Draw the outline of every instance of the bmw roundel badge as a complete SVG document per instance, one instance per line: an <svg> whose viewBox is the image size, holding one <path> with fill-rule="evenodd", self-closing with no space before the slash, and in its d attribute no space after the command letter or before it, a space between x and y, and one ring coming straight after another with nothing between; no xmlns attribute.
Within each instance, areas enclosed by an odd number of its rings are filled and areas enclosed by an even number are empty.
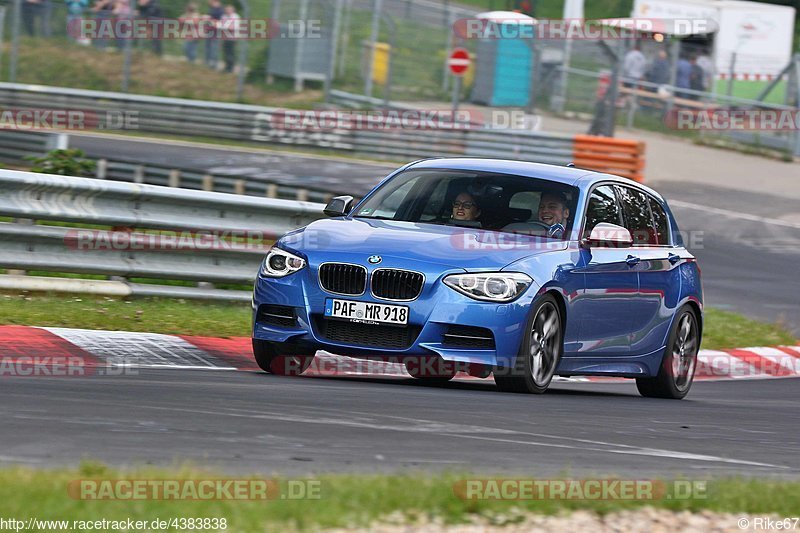
<svg viewBox="0 0 800 533"><path fill-rule="evenodd" d="M382 261L382 257L379 255L373 255L368 258L368 262L371 264L378 264Z"/></svg>

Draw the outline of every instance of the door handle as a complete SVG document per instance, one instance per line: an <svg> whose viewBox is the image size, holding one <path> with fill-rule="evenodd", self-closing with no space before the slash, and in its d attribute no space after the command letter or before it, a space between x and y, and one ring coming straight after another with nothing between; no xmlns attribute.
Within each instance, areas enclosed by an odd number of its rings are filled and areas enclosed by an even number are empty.
<svg viewBox="0 0 800 533"><path fill-rule="evenodd" d="M680 256L669 252L668 257L668 261L673 265L680 261Z"/></svg>
<svg viewBox="0 0 800 533"><path fill-rule="evenodd" d="M626 262L629 266L633 266L637 265L640 261L641 259L638 257L630 255L628 255L626 261Z"/></svg>

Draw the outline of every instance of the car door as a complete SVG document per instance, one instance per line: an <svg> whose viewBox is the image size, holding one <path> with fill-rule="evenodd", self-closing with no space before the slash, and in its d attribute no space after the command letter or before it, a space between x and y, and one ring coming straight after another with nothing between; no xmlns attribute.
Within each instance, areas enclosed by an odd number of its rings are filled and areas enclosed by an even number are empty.
<svg viewBox="0 0 800 533"><path fill-rule="evenodd" d="M680 261L680 255L671 245L668 219L664 209L655 197L635 187L618 186L618 193L621 201L626 227L634 238L634 243L629 252L634 263L633 269L637 272L639 289L631 299L632 317L631 355L643 355L657 350L662 347L671 318L679 296L680 280L677 266Z"/></svg>
<svg viewBox="0 0 800 533"><path fill-rule="evenodd" d="M630 351L630 325L633 319L630 297L638 291L638 278L635 270L630 267L626 261L629 254L628 248L582 247L579 270L584 276L584 290L574 307L580 324L579 335L580 342L579 355L627 355ZM613 184L604 184L596 187L591 191L584 217L583 236L588 236L596 224L606 222L619 225L623 224L622 212Z"/></svg>

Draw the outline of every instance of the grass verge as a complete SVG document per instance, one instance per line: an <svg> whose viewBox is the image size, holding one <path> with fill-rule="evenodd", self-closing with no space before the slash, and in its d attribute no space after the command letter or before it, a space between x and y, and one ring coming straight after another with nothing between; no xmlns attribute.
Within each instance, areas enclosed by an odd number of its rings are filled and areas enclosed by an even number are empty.
<svg viewBox="0 0 800 533"><path fill-rule="evenodd" d="M7 517L34 517L53 520L144 520L179 518L225 518L228 531L268 531L366 526L391 516L393 521L435 520L451 525L479 519L500 525L517 523L531 513L552 514L580 509L590 510L602 514L647 506L677 511L712 511L734 513L792 515L800 505L800 482L733 478L708 480L701 497L595 501L558 499L507 501L487 499L460 499L452 489L457 482L470 479L490 479L492 476L449 473L437 476L415 473L399 475L325 475L313 478L302 478L303 487L315 486L319 499L294 499L278 497L268 501L221 500L207 501L166 500L94 501L75 499L69 495L67 486L74 480L221 479L219 474L187 467L169 470L152 468L127 471L112 470L95 463L86 463L77 469L37 470L22 467L0 470L0 497ZM287 496L289 483L300 485L299 479L268 478L277 481L282 496ZM672 482L666 479L667 492L671 492Z"/></svg>
<svg viewBox="0 0 800 533"><path fill-rule="evenodd" d="M29 38L22 38L20 44L18 83L25 83L115 92L120 90L122 80L124 55L111 46L107 51L79 45L60 39L49 40ZM237 78L235 74L212 70L201 64L190 64L179 59L161 58L145 50L135 50L133 54L129 92L135 94L230 102L236 102ZM242 99L244 103L297 108L310 108L323 97L321 90L306 90L299 93L293 92L291 83L282 79L271 86L261 83L249 83L245 85Z"/></svg>
<svg viewBox="0 0 800 533"><path fill-rule="evenodd" d="M47 295L43 294L19 294L7 292L0 295L0 324L32 325L151 332L155 333L218 336L248 336L250 332L250 304L234 303L215 303L181 300L147 298L122 300L108 297ZM706 308L703 347L707 349L720 349L797 343L795 337L780 325L758 322L734 313Z"/></svg>

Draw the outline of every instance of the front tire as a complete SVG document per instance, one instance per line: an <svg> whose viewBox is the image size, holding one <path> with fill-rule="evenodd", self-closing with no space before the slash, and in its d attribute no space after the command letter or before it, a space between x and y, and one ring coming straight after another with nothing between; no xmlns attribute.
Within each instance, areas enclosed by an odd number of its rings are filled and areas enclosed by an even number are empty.
<svg viewBox="0 0 800 533"><path fill-rule="evenodd" d="M258 365L263 371L277 375L292 376L298 376L308 368L313 360L314 356L292 355L280 355L275 348L274 344L269 342L253 338L252 343L254 357Z"/></svg>
<svg viewBox="0 0 800 533"><path fill-rule="evenodd" d="M513 369L508 373L495 372L494 378L499 390L506 392L542 394L549 387L563 352L563 322L555 298L549 294L544 296L535 303L526 328L527 334L523 341Z"/></svg>
<svg viewBox="0 0 800 533"><path fill-rule="evenodd" d="M637 378L636 382L637 388L642 396L647 397L673 399L683 399L688 393L692 384L697 364L697 355L699 350L700 338L697 315L690 307L684 305L677 314L669 335L667 345L658 374L653 378Z"/></svg>

